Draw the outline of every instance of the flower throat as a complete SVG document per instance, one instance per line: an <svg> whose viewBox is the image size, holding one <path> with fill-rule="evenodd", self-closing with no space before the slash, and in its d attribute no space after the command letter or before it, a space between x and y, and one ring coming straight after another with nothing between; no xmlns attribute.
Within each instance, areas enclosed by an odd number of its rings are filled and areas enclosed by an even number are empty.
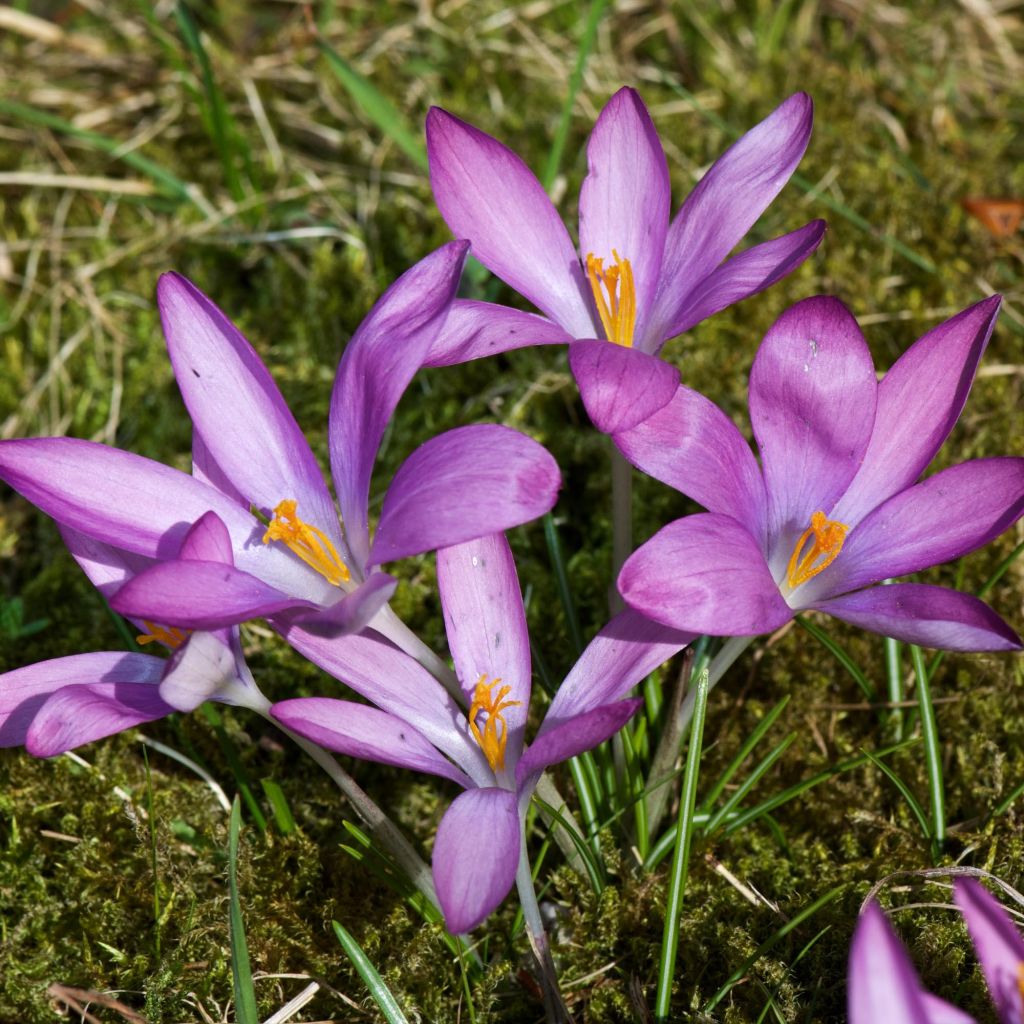
<svg viewBox="0 0 1024 1024"><path fill-rule="evenodd" d="M787 567L787 581L790 588L794 589L816 576L831 564L838 556L843 546L848 530L848 526L838 521L828 520L823 511L815 511L812 515L810 525L801 535L797 541ZM808 547L808 542L813 535L813 543Z"/></svg>

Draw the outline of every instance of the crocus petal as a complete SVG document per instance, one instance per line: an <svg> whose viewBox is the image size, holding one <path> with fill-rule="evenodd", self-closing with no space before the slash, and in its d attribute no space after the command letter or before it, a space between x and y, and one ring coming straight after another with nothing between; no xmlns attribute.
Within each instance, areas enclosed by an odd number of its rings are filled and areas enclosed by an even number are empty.
<svg viewBox="0 0 1024 1024"><path fill-rule="evenodd" d="M816 603L815 608L858 626L889 637L928 647L964 651L1004 651L1021 649L1020 637L983 602L971 595L941 587L910 583L874 587Z"/></svg>
<svg viewBox="0 0 1024 1024"><path fill-rule="evenodd" d="M539 315L492 303L469 300L455 300L452 305L444 325L426 357L424 366L444 366L457 364L526 346L569 343L573 338L558 325Z"/></svg>
<svg viewBox="0 0 1024 1024"><path fill-rule="evenodd" d="M321 610L311 611L303 607L281 613L282 625L300 622L303 629L327 638L358 632L370 624L378 613L389 601L397 588L397 580L386 573L377 571L370 574L368 578L353 591L334 603Z"/></svg>
<svg viewBox="0 0 1024 1024"><path fill-rule="evenodd" d="M469 778L440 754L418 731L406 722L374 707L328 698L299 698L279 702L271 707L270 714L284 726L325 748L357 758L408 768L414 771L431 773L451 780L464 787L473 785Z"/></svg>
<svg viewBox="0 0 1024 1024"><path fill-rule="evenodd" d="M611 98L596 121L587 146L588 172L581 189L579 203L579 234L581 255L592 254L610 264L616 256L629 260L635 285L637 317L635 336L642 337L644 316L650 314L658 282L670 214L670 185L666 158L654 125L639 95L632 88L622 88Z"/></svg>
<svg viewBox="0 0 1024 1024"><path fill-rule="evenodd" d="M975 1024L974 1018L943 1000L926 991L922 991L921 995L925 1006L927 1024Z"/></svg>
<svg viewBox="0 0 1024 1024"><path fill-rule="evenodd" d="M165 717L175 710L160 698L157 688L148 682L98 682L64 687L50 696L36 714L27 731L25 748L35 757L50 757L92 741L110 736L142 723Z"/></svg>
<svg viewBox="0 0 1024 1024"><path fill-rule="evenodd" d="M547 767L592 749L612 736L631 718L643 703L641 699L629 699L601 706L573 718L546 732L527 748L516 768L516 784L521 789L532 776L539 776Z"/></svg>
<svg viewBox="0 0 1024 1024"><path fill-rule="evenodd" d="M614 441L627 458L639 469L687 495L711 512L730 515L739 520L764 548L766 541L766 494L762 475L748 443L730 419L713 403L696 391L680 385L668 404L632 429L614 434Z"/></svg>
<svg viewBox="0 0 1024 1024"><path fill-rule="evenodd" d="M766 289L789 274L814 252L825 235L826 221L816 220L795 231L749 248L726 262L695 287L677 314L677 318L665 331L664 337L674 337L729 306Z"/></svg>
<svg viewBox="0 0 1024 1024"><path fill-rule="evenodd" d="M210 299L179 274L164 274L158 283L158 300L167 346L181 392L197 431L213 459L239 493L269 516L280 501L295 498L302 519L316 524L337 546L342 542L334 506L313 453L270 374L251 345Z"/></svg>
<svg viewBox="0 0 1024 1024"><path fill-rule="evenodd" d="M428 671L410 657L372 630L330 639L326 639L297 626L291 626L284 634L288 642L303 656L384 710L409 723L432 744L454 761L479 785L493 780L493 773L482 751L471 735L465 716L457 703Z"/></svg>
<svg viewBox="0 0 1024 1024"><path fill-rule="evenodd" d="M538 180L515 153L488 135L439 108L430 109L426 126L431 183L437 205L454 236L469 240L476 258L576 338L593 335L587 286L581 270L577 253L559 216Z"/></svg>
<svg viewBox="0 0 1024 1024"><path fill-rule="evenodd" d="M130 578L153 564L153 560L101 542L66 526L60 526L60 533L70 552L93 584L108 599Z"/></svg>
<svg viewBox="0 0 1024 1024"><path fill-rule="evenodd" d="M218 464L200 434L194 430L192 444L192 476L197 480L209 485L246 509L250 508L250 501L238 490Z"/></svg>
<svg viewBox="0 0 1024 1024"><path fill-rule="evenodd" d="M448 930L453 934L465 934L482 922L501 902L511 889L519 862L521 843L521 829L515 793L492 787L469 790L457 797L442 819L437 831L432 860L435 885Z"/></svg>
<svg viewBox="0 0 1024 1024"><path fill-rule="evenodd" d="M626 603L645 616L681 630L720 636L754 635L775 630L791 618L793 613L781 596L756 540L738 521L724 515L700 514L673 521L656 534L628 558L618 578L618 587Z"/></svg>
<svg viewBox="0 0 1024 1024"><path fill-rule="evenodd" d="M200 518L190 529L186 535L178 554L181 559L224 563L229 565L233 564L233 553L231 539L226 527L215 513L209 512Z"/></svg>
<svg viewBox="0 0 1024 1024"><path fill-rule="evenodd" d="M358 566L364 567L369 549L367 514L372 468L385 429L403 392L422 364L443 325L459 281L467 249L466 242L453 242L439 248L404 273L381 297L349 341L339 365L332 393L328 429L331 466L348 542Z"/></svg>
<svg viewBox="0 0 1024 1024"><path fill-rule="evenodd" d="M958 558L985 545L1009 528L1024 512L1024 458L998 457L975 460L948 468L894 496L867 516L849 535L838 559L807 585L806 602L844 593L888 578L905 575Z"/></svg>
<svg viewBox="0 0 1024 1024"><path fill-rule="evenodd" d="M801 301L782 314L766 335L751 369L749 387L751 422L761 453L769 506L769 534L776 548L769 556L782 552L787 560L799 535L809 527L812 513L819 510L828 513L855 474L870 437L875 408L876 380L870 353L853 316L839 300L825 295Z"/></svg>
<svg viewBox="0 0 1024 1024"><path fill-rule="evenodd" d="M913 483L938 451L961 414L979 362L993 330L1001 299L996 295L967 309L925 334L898 359L879 384L874 428L862 465L833 513L835 517L852 527L881 502Z"/></svg>
<svg viewBox="0 0 1024 1024"><path fill-rule="evenodd" d="M959 877L954 884L954 899L962 913L987 982L990 995L1003 1024L1018 1024L1024 1017L1024 996L1021 991L1020 981L1024 958L1024 940L997 899L977 881Z"/></svg>
<svg viewBox="0 0 1024 1024"><path fill-rule="evenodd" d="M503 531L536 518L553 507L562 480L555 460L541 445L513 429L492 423L453 429L426 442L407 459L396 473L384 500L380 521L373 543L369 564L377 564Z"/></svg>
<svg viewBox="0 0 1024 1024"><path fill-rule="evenodd" d="M596 427L607 434L628 430L655 413L669 402L679 385L679 372L676 367L653 355L606 341L580 340L570 345L569 360L588 414Z"/></svg>
<svg viewBox="0 0 1024 1024"><path fill-rule="evenodd" d="M201 561L176 560L158 563L127 582L111 600L111 606L121 614L186 628L207 630L243 622L250 618L263 617L294 607L316 607L311 602L291 597L269 586L250 574L221 563Z"/></svg>
<svg viewBox="0 0 1024 1024"><path fill-rule="evenodd" d="M796 93L781 104L774 112L744 135L716 161L688 197L669 228L659 291L650 331L659 331L662 338L669 337L670 326L679 320L679 310L688 303L689 297L738 243L786 183L802 157L810 136L813 111L811 100L805 93Z"/></svg>
<svg viewBox="0 0 1024 1024"><path fill-rule="evenodd" d="M113 684L145 684L155 690L166 665L165 659L142 654L117 652L98 652L53 659L31 665L0 675L0 748L24 744L29 726L48 697L62 688L103 682Z"/></svg>
<svg viewBox="0 0 1024 1024"><path fill-rule="evenodd" d="M908 956L880 907L873 901L862 910L855 930L850 951L847 1000L849 1024L930 1024L920 983Z"/></svg>
<svg viewBox="0 0 1024 1024"><path fill-rule="evenodd" d="M159 694L162 700L175 709L184 712L192 711L205 701L216 696L219 690L237 679L235 656L231 648L213 633L203 631L194 633L174 652L159 687Z"/></svg>
<svg viewBox="0 0 1024 1024"><path fill-rule="evenodd" d="M640 681L695 639L695 635L670 628L627 608L605 625L587 646L556 693L538 733L538 739L554 728L600 706L618 701Z"/></svg>

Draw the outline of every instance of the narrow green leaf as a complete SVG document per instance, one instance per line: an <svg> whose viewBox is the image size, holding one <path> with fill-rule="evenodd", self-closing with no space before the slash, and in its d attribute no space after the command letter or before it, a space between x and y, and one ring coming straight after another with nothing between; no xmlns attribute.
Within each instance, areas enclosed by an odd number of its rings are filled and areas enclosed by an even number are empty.
<svg viewBox="0 0 1024 1024"><path fill-rule="evenodd" d="M797 733L793 732L788 735L760 762L743 782L713 815L708 822L705 828L706 835L712 833L738 806L750 791L763 776L786 751L797 738Z"/></svg>
<svg viewBox="0 0 1024 1024"><path fill-rule="evenodd" d="M833 656L848 672L860 688L869 702L874 703L877 699L876 691L861 669L847 652L821 628L802 615L796 617L797 623L828 649Z"/></svg>
<svg viewBox="0 0 1024 1024"><path fill-rule="evenodd" d="M233 987L237 1023L242 1024L259 1024L259 1019L245 934L241 911L237 879L237 863L239 839L241 824L241 806L237 795L233 802L230 820L228 861L229 875L229 922Z"/></svg>
<svg viewBox="0 0 1024 1024"><path fill-rule="evenodd" d="M296 831L297 827L285 794L278 783L271 779L261 779L261 785L269 803L278 829L282 835L287 835Z"/></svg>
<svg viewBox="0 0 1024 1024"><path fill-rule="evenodd" d="M582 860L592 887L596 895L600 895L604 888L603 873L601 866L595 857L594 851L590 847L574 828L568 825L556 809L535 794L533 799L555 824L564 829L576 848Z"/></svg>
<svg viewBox="0 0 1024 1024"><path fill-rule="evenodd" d="M941 746L938 735L935 711L931 696L929 675L925 666L923 651L916 645L908 645L916 678L916 687L929 788L931 811L931 834L933 841L933 854L937 860L946 837L945 804Z"/></svg>
<svg viewBox="0 0 1024 1024"><path fill-rule="evenodd" d="M583 636L573 599L557 527L552 512L547 512L543 518L545 538L560 600L562 605L574 650L577 657L581 654L584 648Z"/></svg>
<svg viewBox="0 0 1024 1024"><path fill-rule="evenodd" d="M872 763L890 779L903 796L918 822L926 841L931 839L931 830L927 815L917 799L901 777L890 767L870 753L865 752L866 756L870 759Z"/></svg>
<svg viewBox="0 0 1024 1024"><path fill-rule="evenodd" d="M408 1024L408 1020L402 1012L397 1002L374 966L354 938L338 921L334 920L332 925L339 942L369 990L373 999L389 1024Z"/></svg>

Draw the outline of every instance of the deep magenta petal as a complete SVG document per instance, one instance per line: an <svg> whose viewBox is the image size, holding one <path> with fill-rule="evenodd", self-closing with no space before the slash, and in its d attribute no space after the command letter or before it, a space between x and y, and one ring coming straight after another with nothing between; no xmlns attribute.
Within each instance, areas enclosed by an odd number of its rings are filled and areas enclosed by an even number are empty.
<svg viewBox="0 0 1024 1024"><path fill-rule="evenodd" d="M358 632L370 625L374 619L392 597L397 587L397 580L386 572L374 571L353 591L324 608L313 610L303 607L287 610L276 617L275 626L286 630L291 624L299 624L305 631L327 638Z"/></svg>
<svg viewBox="0 0 1024 1024"><path fill-rule="evenodd" d="M521 829L515 793L499 788L471 789L458 797L443 817L437 831L432 858L435 886L448 930L453 934L464 934L479 925L501 902L512 888L519 861L521 846Z"/></svg>

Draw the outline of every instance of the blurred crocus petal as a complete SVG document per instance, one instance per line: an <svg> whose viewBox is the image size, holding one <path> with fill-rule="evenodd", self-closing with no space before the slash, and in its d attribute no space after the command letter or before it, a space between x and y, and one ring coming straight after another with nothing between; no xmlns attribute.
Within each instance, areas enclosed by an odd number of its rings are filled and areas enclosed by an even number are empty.
<svg viewBox="0 0 1024 1024"><path fill-rule="evenodd" d="M270 708L271 715L284 726L325 748L350 756L425 772L447 778L464 787L472 784L467 776L447 760L413 727L406 722L374 707L328 698L299 698L279 702Z"/></svg>
<svg viewBox="0 0 1024 1024"><path fill-rule="evenodd" d="M754 361L749 382L751 422L761 453L769 506L769 531L789 550L816 510L829 511L855 474L870 438L875 410L876 380L871 356L856 321L843 304L833 297L819 296L801 301L784 312L767 333Z"/></svg>
<svg viewBox="0 0 1024 1024"><path fill-rule="evenodd" d="M386 496L368 564L376 564L463 542L472 538L503 531L536 518L553 507L562 480L555 460L541 445L515 430L494 423L453 429L426 442L405 461L394 477Z"/></svg>
<svg viewBox="0 0 1024 1024"><path fill-rule="evenodd" d="M927 647L964 651L1008 651L1021 649L1021 640L1013 630L983 602L971 595L941 587L910 583L874 587L816 603L815 608L858 626L886 636Z"/></svg>
<svg viewBox="0 0 1024 1024"><path fill-rule="evenodd" d="M29 753L38 757L50 757L92 741L110 736L142 723L164 717L176 710L160 698L157 687L147 682L97 682L63 687L50 696L35 715L28 729L25 744Z"/></svg>
<svg viewBox="0 0 1024 1024"><path fill-rule="evenodd" d="M284 612L278 617L280 625L284 628L293 623L301 624L304 630L328 638L350 633L356 633L367 627L388 602L396 590L398 581L386 572L373 572L355 590L321 610L311 611L305 607L299 606Z"/></svg>
<svg viewBox="0 0 1024 1024"><path fill-rule="evenodd" d="M339 365L331 397L328 432L332 471L348 542L359 567L365 564L369 547L367 515L372 468L385 429L405 389L423 363L444 324L459 281L467 249L465 241L447 243L414 265L392 284L367 315L347 345Z"/></svg>
<svg viewBox="0 0 1024 1024"><path fill-rule="evenodd" d="M1019 1024L1024 1018L1024 995L1020 981L1024 973L1024 939L999 901L974 879L958 878L954 884L954 898L962 913L1002 1024Z"/></svg>
<svg viewBox="0 0 1024 1024"><path fill-rule="evenodd" d="M433 107L428 115L426 129L431 182L437 205L454 236L470 241L474 257L577 338L591 334L591 318L586 297L589 293L572 240L541 184L518 156L494 139L443 110Z"/></svg>
<svg viewBox="0 0 1024 1024"><path fill-rule="evenodd" d="M614 442L630 461L641 470L690 497L711 512L729 515L739 520L763 547L765 543L767 499L762 475L748 443L730 419L712 402L696 391L680 386L663 408L633 428L614 434Z"/></svg>
<svg viewBox="0 0 1024 1024"><path fill-rule="evenodd" d="M943 1000L926 991L922 991L921 995L925 1007L927 1024L975 1024L974 1018Z"/></svg>
<svg viewBox="0 0 1024 1024"><path fill-rule="evenodd" d="M29 727L49 696L64 688L97 683L142 685L150 687L154 694L166 665L165 659L142 654L117 652L97 652L52 659L34 664L0 675L0 747L18 746L25 743Z"/></svg>
<svg viewBox="0 0 1024 1024"><path fill-rule="evenodd" d="M706 278L678 311L677 318L664 332L667 338L684 332L716 313L773 285L794 270L816 250L825 235L826 221L816 220L794 231L745 250L723 264Z"/></svg>
<svg viewBox="0 0 1024 1024"><path fill-rule="evenodd" d="M429 351L424 366L453 365L527 346L554 344L567 344L573 340L565 330L544 317L501 305L473 300L454 300L442 330Z"/></svg>
<svg viewBox="0 0 1024 1024"><path fill-rule="evenodd" d="M527 748L516 768L516 782L521 788L533 774L538 776L549 766L561 762L593 748L608 739L623 727L644 702L638 699L628 699L601 706L571 719L551 729L547 730Z"/></svg>
<svg viewBox="0 0 1024 1024"><path fill-rule="evenodd" d="M159 694L162 700L176 710L186 712L193 710L237 678L235 655L231 648L211 632L195 632L171 656L159 688Z"/></svg>
<svg viewBox="0 0 1024 1024"><path fill-rule="evenodd" d="M268 515L284 499L295 499L307 520L323 524L334 524L331 538L337 545L341 540L332 500L312 451L265 365L245 338L214 303L181 275L171 273L161 276L157 291L162 322L169 352L181 393L198 432L214 460L240 494Z"/></svg>
<svg viewBox="0 0 1024 1024"><path fill-rule="evenodd" d="M619 258L630 261L638 314L636 334L643 335L643 315L650 312L657 288L670 213L670 186L666 156L647 110L635 89L622 88L609 101L596 121L587 146L588 174L581 187L579 203L579 231L580 253L585 261L589 253L609 263Z"/></svg>
<svg viewBox="0 0 1024 1024"><path fill-rule="evenodd" d="M879 384L874 428L869 445L855 478L831 515L853 528L872 509L894 494L913 484L942 445L962 411L979 362L991 336L1002 298L995 295L964 310L925 334L898 359Z"/></svg>
<svg viewBox="0 0 1024 1024"><path fill-rule="evenodd" d="M861 911L851 944L847 995L849 1024L931 1024L920 983L908 956L880 907L873 900Z"/></svg>
<svg viewBox="0 0 1024 1024"><path fill-rule="evenodd" d="M680 320L679 310L687 304L697 282L702 282L739 242L786 183L802 157L809 140L813 115L813 104L805 92L792 95L720 156L686 199L668 230L661 284L652 320L665 338L670 326Z"/></svg>
<svg viewBox="0 0 1024 1024"><path fill-rule="evenodd" d="M643 615L680 630L722 636L756 635L774 630L792 618L793 612L782 598L757 542L739 522L724 515L698 514L671 522L640 548L625 563L618 579L618 589L627 603Z"/></svg>
<svg viewBox="0 0 1024 1024"><path fill-rule="evenodd" d="M657 357L635 349L599 340L581 340L573 343L569 350L569 361L579 386L584 405L591 420L598 429L606 433L628 430L655 413L669 402L679 385L679 371L672 365Z"/></svg>
<svg viewBox="0 0 1024 1024"><path fill-rule="evenodd" d="M508 790L491 787L470 790L457 797L444 816L438 828L432 858L435 886L448 929L453 935L469 932L484 920L508 894L514 881L520 857L521 833L516 794Z"/></svg>

